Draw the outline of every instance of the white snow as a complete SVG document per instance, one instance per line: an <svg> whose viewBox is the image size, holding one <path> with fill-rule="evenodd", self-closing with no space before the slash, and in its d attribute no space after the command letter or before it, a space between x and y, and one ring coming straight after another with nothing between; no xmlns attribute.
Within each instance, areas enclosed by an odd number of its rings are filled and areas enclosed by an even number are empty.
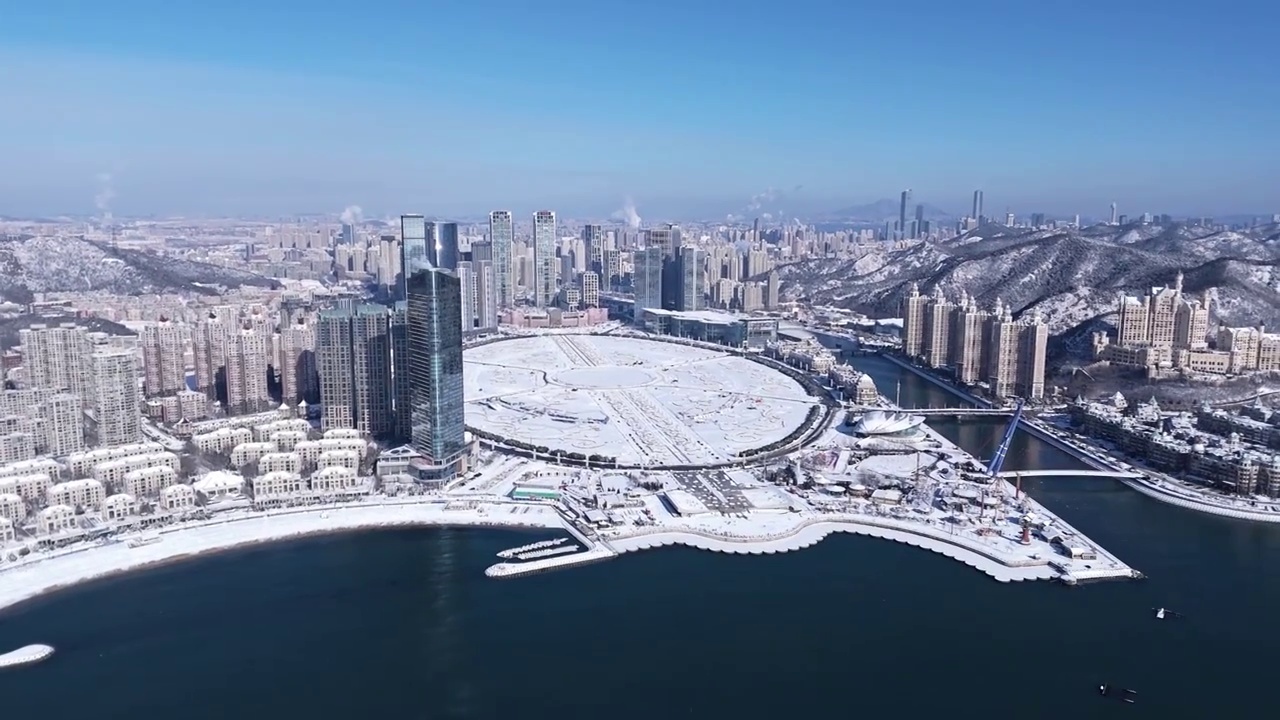
<svg viewBox="0 0 1280 720"><path fill-rule="evenodd" d="M813 401L799 384L771 368L744 358L711 350L629 337L589 335L543 335L483 345L466 350L467 424L506 438L561 451L616 457L620 463L649 465L708 464L729 460L737 453L781 440L802 423Z"/></svg>
<svg viewBox="0 0 1280 720"><path fill-rule="evenodd" d="M0 668L7 668L37 662L46 658L53 654L54 648L50 646L41 644L33 644L0 655Z"/></svg>

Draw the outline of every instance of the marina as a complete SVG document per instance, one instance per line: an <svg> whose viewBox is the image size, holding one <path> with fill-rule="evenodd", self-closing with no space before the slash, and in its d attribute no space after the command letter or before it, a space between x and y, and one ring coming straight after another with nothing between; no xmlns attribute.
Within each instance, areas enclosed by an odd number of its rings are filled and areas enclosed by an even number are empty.
<svg viewBox="0 0 1280 720"><path fill-rule="evenodd" d="M517 557L521 554L561 545L569 540L568 538L558 538L550 540L541 541L501 551L496 555L501 558L508 559Z"/></svg>

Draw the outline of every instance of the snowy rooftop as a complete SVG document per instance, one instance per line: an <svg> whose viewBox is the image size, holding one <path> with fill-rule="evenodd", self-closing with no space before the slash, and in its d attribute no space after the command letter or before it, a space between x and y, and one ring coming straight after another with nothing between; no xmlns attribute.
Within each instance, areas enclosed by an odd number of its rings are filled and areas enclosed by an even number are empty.
<svg viewBox="0 0 1280 720"><path fill-rule="evenodd" d="M468 425L508 439L568 452L617 458L620 463L656 466L722 463L740 452L779 441L802 423L814 401L797 382L773 369L742 357L711 350L632 337L541 334L467 349L464 354Z"/></svg>

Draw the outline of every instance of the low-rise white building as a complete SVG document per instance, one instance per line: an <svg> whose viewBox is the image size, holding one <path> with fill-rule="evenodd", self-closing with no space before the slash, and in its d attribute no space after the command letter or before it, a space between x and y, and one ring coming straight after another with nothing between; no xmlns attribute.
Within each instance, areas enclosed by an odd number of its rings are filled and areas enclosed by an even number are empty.
<svg viewBox="0 0 1280 720"><path fill-rule="evenodd" d="M231 462L233 467L238 468L250 463L255 462L268 453L276 453L278 449L274 442L263 441L265 442L251 442L238 444L231 452Z"/></svg>
<svg viewBox="0 0 1280 720"><path fill-rule="evenodd" d="M0 517L0 545L16 542L15 522L6 517Z"/></svg>
<svg viewBox="0 0 1280 720"><path fill-rule="evenodd" d="M339 494L349 494L353 491L364 491L366 484L361 481L355 470L339 466L329 466L315 472L310 479L311 489L318 494L326 495Z"/></svg>
<svg viewBox="0 0 1280 720"><path fill-rule="evenodd" d="M76 518L74 509L66 505L59 504L46 507L37 514L37 529L40 534L51 535L76 529Z"/></svg>
<svg viewBox="0 0 1280 720"><path fill-rule="evenodd" d="M94 479L82 479L69 481L53 485L47 492L47 501L49 505L64 505L74 507L100 509L106 497L106 490L104 484Z"/></svg>
<svg viewBox="0 0 1280 720"><path fill-rule="evenodd" d="M299 442L303 442L307 439L308 433L303 431L289 430L279 430L271 433L267 439L276 444L280 451L287 452L292 451Z"/></svg>
<svg viewBox="0 0 1280 720"><path fill-rule="evenodd" d="M135 496L127 493L122 493L109 496L102 503L101 515L103 520L110 521L120 521L128 518L136 512L137 502Z"/></svg>
<svg viewBox="0 0 1280 720"><path fill-rule="evenodd" d="M161 452L165 449L159 442L149 442L134 443L108 448L99 448L72 454L67 457L67 465L72 478L95 477L94 470L97 465L112 460Z"/></svg>
<svg viewBox="0 0 1280 720"><path fill-rule="evenodd" d="M0 516L18 523L22 522L26 517L27 512L26 507L26 503L21 496L13 493L2 493L0 496Z"/></svg>
<svg viewBox="0 0 1280 720"><path fill-rule="evenodd" d="M178 482L178 474L173 468L164 466L139 469L131 471L124 476L123 487L124 491L137 497L153 497L159 495L162 490Z"/></svg>
<svg viewBox="0 0 1280 720"><path fill-rule="evenodd" d="M160 504L166 511L178 513L188 511L196 507L196 492L191 486L183 484L175 484L164 488L160 495Z"/></svg>
<svg viewBox="0 0 1280 720"><path fill-rule="evenodd" d="M258 477L252 480L253 497L255 504L292 498L301 495L307 488L307 483L301 476L295 473L281 472L273 472Z"/></svg>
<svg viewBox="0 0 1280 720"><path fill-rule="evenodd" d="M276 452L263 455L258 462L258 470L261 475L272 472L288 472L300 475L302 462L300 456L295 453L287 452Z"/></svg>
<svg viewBox="0 0 1280 720"><path fill-rule="evenodd" d="M17 494L29 503L42 502L46 496L49 489L55 484L49 474L37 473L28 475L0 479L0 493L10 493Z"/></svg>
<svg viewBox="0 0 1280 720"><path fill-rule="evenodd" d="M348 469L354 472L358 472L361 458L358 453L352 450L329 450L321 453L317 460L317 464L320 469L331 467L340 467Z"/></svg>
<svg viewBox="0 0 1280 720"><path fill-rule="evenodd" d="M255 426L253 430L255 440L261 441L272 440L275 433L282 432L301 433L304 440L311 426L307 420L299 418L278 420Z"/></svg>
<svg viewBox="0 0 1280 720"><path fill-rule="evenodd" d="M363 434L360 430L349 428L332 428L325 431L323 435L323 439L355 439L362 440Z"/></svg>
<svg viewBox="0 0 1280 720"><path fill-rule="evenodd" d="M179 457L172 452L161 451L131 455L102 462L94 466L92 477L113 490L124 491L127 476L134 471L161 467L171 469L176 477L181 466Z"/></svg>
<svg viewBox="0 0 1280 720"><path fill-rule="evenodd" d="M191 441L199 452L207 453L230 452L235 446L253 441L253 433L249 428L241 427L224 427L206 433L193 435Z"/></svg>
<svg viewBox="0 0 1280 720"><path fill-rule="evenodd" d="M11 478L33 475L44 474L52 478L59 478L62 474L62 467L57 461L47 458L38 458L0 465L0 479Z"/></svg>
<svg viewBox="0 0 1280 720"><path fill-rule="evenodd" d="M35 435L25 432L12 432L0 436L0 462L5 463L19 462L25 460L34 459L36 452Z"/></svg>
<svg viewBox="0 0 1280 720"><path fill-rule="evenodd" d="M215 471L205 475L193 483L192 487L199 496L203 498L206 503L229 499L243 497L245 482L242 476L232 473L220 471Z"/></svg>

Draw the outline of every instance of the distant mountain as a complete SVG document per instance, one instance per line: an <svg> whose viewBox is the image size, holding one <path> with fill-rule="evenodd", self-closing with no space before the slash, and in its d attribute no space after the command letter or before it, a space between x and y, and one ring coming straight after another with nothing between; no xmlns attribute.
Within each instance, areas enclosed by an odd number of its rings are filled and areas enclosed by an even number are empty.
<svg viewBox="0 0 1280 720"><path fill-rule="evenodd" d="M784 265L780 273L783 297L856 310L875 316L899 316L902 299L914 281L924 293L939 287L953 298L964 291L988 307L998 298L1021 314L1034 311L1042 314L1055 337L1054 348L1058 355L1079 355L1087 350L1089 331L1110 326L1118 293L1141 294L1151 287L1170 284L1179 270L1184 272L1184 291L1192 293L1213 289L1218 297L1212 309L1213 321L1227 324L1280 326L1280 226L1272 224L1244 231L1215 231L1199 226L1176 223L1166 225L1094 226L1082 229L1024 230L990 224L957 238L895 250L888 246L872 248L858 257L837 262L825 258Z"/></svg>
<svg viewBox="0 0 1280 720"><path fill-rule="evenodd" d="M75 238L35 237L0 241L0 299L18 303L29 303L36 292L104 291L122 295L131 295L181 291L215 296L224 288L247 286L278 287L277 281L249 272L140 250L118 248L108 244Z"/></svg>
<svg viewBox="0 0 1280 720"><path fill-rule="evenodd" d="M824 223L877 224L898 219L900 210L900 199L882 199L868 204L850 206L817 215L814 221ZM924 202L924 219L935 221L953 218L953 214ZM918 203L910 201L907 211L909 220L915 218L915 208Z"/></svg>

